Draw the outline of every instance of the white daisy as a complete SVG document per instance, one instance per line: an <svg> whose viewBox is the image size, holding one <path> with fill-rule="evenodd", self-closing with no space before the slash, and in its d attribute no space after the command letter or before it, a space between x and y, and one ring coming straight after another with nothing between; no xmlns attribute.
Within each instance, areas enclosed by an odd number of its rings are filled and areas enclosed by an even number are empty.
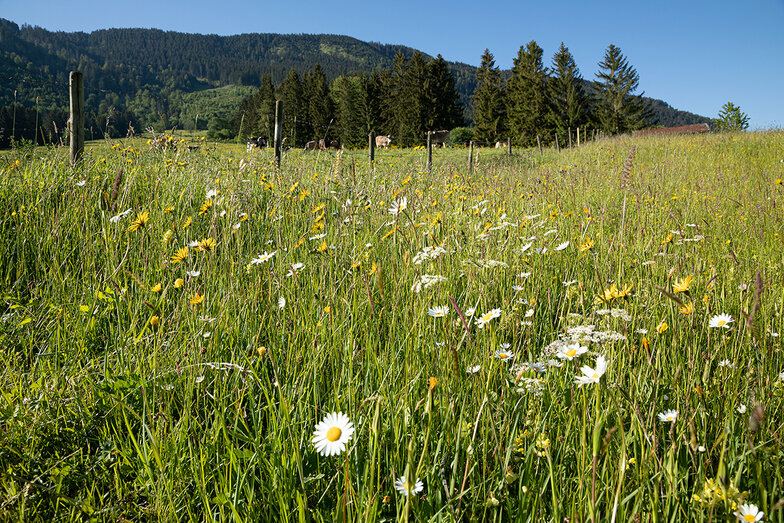
<svg viewBox="0 0 784 523"><path fill-rule="evenodd" d="M276 253L278 251L274 251L271 253L267 253L265 250L264 254L260 255L256 258L250 261L252 265L259 264L269 261Z"/></svg>
<svg viewBox="0 0 784 523"><path fill-rule="evenodd" d="M507 350L501 349L495 352L494 356L497 358L503 360L501 361L509 362L513 359L515 355L514 353Z"/></svg>
<svg viewBox="0 0 784 523"><path fill-rule="evenodd" d="M449 306L439 306L437 307L433 307L428 310L428 315L435 318L439 318L447 316L449 312Z"/></svg>
<svg viewBox="0 0 784 523"><path fill-rule="evenodd" d="M747 412L747 408L745 404L741 404L737 407L736 412L741 415Z"/></svg>
<svg viewBox="0 0 784 523"><path fill-rule="evenodd" d="M667 410L658 414L659 420L663 422L669 422L674 423L677 418L678 414L678 410Z"/></svg>
<svg viewBox="0 0 784 523"><path fill-rule="evenodd" d="M294 276L296 272L297 272L301 270L305 267L304 263L298 262L297 263L291 264L287 273L286 274L287 277Z"/></svg>
<svg viewBox="0 0 784 523"><path fill-rule="evenodd" d="M278 305L279 309L281 309L285 308L286 304L286 300L284 296L280 296L278 300Z"/></svg>
<svg viewBox="0 0 784 523"><path fill-rule="evenodd" d="M500 317L501 313L501 309L495 308L488 312L483 315L476 320L476 324L478 328L482 329L486 323L495 318Z"/></svg>
<svg viewBox="0 0 784 523"><path fill-rule="evenodd" d="M470 374L474 374L480 371L481 369L481 365L473 365L475 366L470 366L466 368L466 373Z"/></svg>
<svg viewBox="0 0 784 523"><path fill-rule="evenodd" d="M112 223L116 223L132 214L134 210L129 208L121 213L110 218L109 221Z"/></svg>
<svg viewBox="0 0 784 523"><path fill-rule="evenodd" d="M722 328L729 329L730 325L734 320L731 315L725 313L721 313L723 314L717 315L710 319L709 324L709 328Z"/></svg>
<svg viewBox="0 0 784 523"><path fill-rule="evenodd" d="M192 278L196 278L200 276L201 272L196 270L192 270L186 272L187 275Z"/></svg>
<svg viewBox="0 0 784 523"><path fill-rule="evenodd" d="M417 494L423 491L424 486L422 482L418 477L413 486L406 480L405 476L402 476L395 481L395 487L398 492L403 495L407 496L411 494Z"/></svg>
<svg viewBox="0 0 784 523"><path fill-rule="evenodd" d="M475 308L474 307L470 307L464 311L465 316L470 317L472 317L473 316L475 312Z"/></svg>
<svg viewBox="0 0 784 523"><path fill-rule="evenodd" d="M388 210L389 214L397 216L398 215L407 208L407 199L405 196L397 200L392 202L392 203Z"/></svg>
<svg viewBox="0 0 784 523"><path fill-rule="evenodd" d="M346 415L341 412L336 413L332 412L324 417L316 426L312 438L312 442L317 451L323 456L328 456L337 455L345 451L346 445L353 435L354 429L353 424Z"/></svg>
<svg viewBox="0 0 784 523"><path fill-rule="evenodd" d="M597 383L599 383L601 378L607 369L608 363L606 359L603 355L598 355L596 362L596 369L586 366L580 367L583 375L576 378L574 382L579 386Z"/></svg>
<svg viewBox="0 0 784 523"><path fill-rule="evenodd" d="M744 521L750 523L760 521L762 520L764 514L756 505L752 504L742 504L737 512L732 513L741 521Z"/></svg>
<svg viewBox="0 0 784 523"><path fill-rule="evenodd" d="M565 249L569 246L570 242L568 241L566 241L557 246L554 250L557 251L561 251Z"/></svg>
<svg viewBox="0 0 784 523"><path fill-rule="evenodd" d="M532 309L528 309L525 315L525 318L529 318L533 316L534 314L534 309L530 308Z"/></svg>
<svg viewBox="0 0 784 523"><path fill-rule="evenodd" d="M731 369L735 369L737 365L732 364L729 359L721 360L718 364L719 367L726 367Z"/></svg>
<svg viewBox="0 0 784 523"><path fill-rule="evenodd" d="M579 344L581 343L573 343L575 344L563 345L558 347L558 351L556 354L557 358L564 359L571 361L575 358L587 352L588 348Z"/></svg>

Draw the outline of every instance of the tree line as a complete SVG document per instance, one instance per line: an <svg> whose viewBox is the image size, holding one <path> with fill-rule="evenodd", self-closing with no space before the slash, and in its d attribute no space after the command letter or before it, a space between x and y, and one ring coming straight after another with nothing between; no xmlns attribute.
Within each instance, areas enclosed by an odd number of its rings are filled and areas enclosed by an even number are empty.
<svg viewBox="0 0 784 523"><path fill-rule="evenodd" d="M422 53L417 52L409 59L402 53L396 54L393 66L370 74L341 75L329 84L319 65L301 77L292 69L283 82L274 87L271 75L265 75L258 91L243 100L234 120L234 133L243 138L249 136L271 137L274 132L275 100L283 100L285 114L284 131L288 144L295 146L317 138L336 139L348 146L364 145L370 132L397 136L399 145L409 145L423 142L427 130L453 129L466 123L453 76L442 56L427 61ZM610 45L606 50L594 83L584 81L569 49L562 43L553 57L550 68L544 65L542 48L533 40L520 48L509 76L505 80L492 55L486 48L476 72L476 86L472 96L473 132L461 133L481 142L491 143L511 137L515 144L526 146L558 140L565 143L571 130L588 126L609 135L620 134L643 128L651 124L653 113L649 103L638 93L639 75L616 45Z"/></svg>

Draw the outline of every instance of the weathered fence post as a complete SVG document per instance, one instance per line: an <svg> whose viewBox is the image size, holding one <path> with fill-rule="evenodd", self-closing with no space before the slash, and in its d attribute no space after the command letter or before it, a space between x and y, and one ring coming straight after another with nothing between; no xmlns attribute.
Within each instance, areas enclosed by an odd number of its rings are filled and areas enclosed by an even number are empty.
<svg viewBox="0 0 784 523"><path fill-rule="evenodd" d="M580 128L578 125L577 130L577 136L576 134L577 140L577 146L579 149L580 145Z"/></svg>
<svg viewBox="0 0 784 523"><path fill-rule="evenodd" d="M509 156L513 155L512 154L512 144L511 137L508 137L507 142L507 151Z"/></svg>
<svg viewBox="0 0 784 523"><path fill-rule="evenodd" d="M474 141L470 139L469 144L469 151L468 168L471 173L473 170L473 159Z"/></svg>
<svg viewBox="0 0 784 523"><path fill-rule="evenodd" d="M70 117L69 121L70 129L70 159L71 165L76 165L82 157L84 149L84 122L83 103L84 97L83 80L82 73L73 70L70 74Z"/></svg>
<svg viewBox="0 0 784 523"><path fill-rule="evenodd" d="M542 148L540 138L538 134L537 137L537 143L540 156L542 155Z"/></svg>
<svg viewBox="0 0 784 523"><path fill-rule="evenodd" d="M572 144L571 129L572 128L568 127L568 141L570 150L572 148Z"/></svg>
<svg viewBox="0 0 784 523"><path fill-rule="evenodd" d="M283 109L283 105L282 100L277 100L275 107L275 116L274 139L274 156L277 169L280 169L281 156L281 152Z"/></svg>
<svg viewBox="0 0 784 523"><path fill-rule="evenodd" d="M369 162L371 167L372 167L374 162L375 144L375 137L373 132L369 132Z"/></svg>
<svg viewBox="0 0 784 523"><path fill-rule="evenodd" d="M430 173L432 169L432 135L431 131L427 131L427 163L426 165L428 173Z"/></svg>
<svg viewBox="0 0 784 523"><path fill-rule="evenodd" d="M555 142L557 151L560 152L560 147L559 145L557 133L554 134L555 138Z"/></svg>

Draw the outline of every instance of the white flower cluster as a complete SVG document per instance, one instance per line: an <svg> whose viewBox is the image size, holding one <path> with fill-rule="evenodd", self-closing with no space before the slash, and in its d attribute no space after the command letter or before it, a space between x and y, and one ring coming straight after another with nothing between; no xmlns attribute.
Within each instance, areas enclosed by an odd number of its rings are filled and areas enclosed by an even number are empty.
<svg viewBox="0 0 784 523"><path fill-rule="evenodd" d="M475 261L465 260L464 263L473 263L483 269L500 267L504 268L508 268L508 264L504 262L496 260L491 260L479 259Z"/></svg>
<svg viewBox="0 0 784 523"><path fill-rule="evenodd" d="M447 278L440 275L431 275L423 274L415 280L411 288L412 292L419 293L423 288L426 289L437 283L447 281Z"/></svg>
<svg viewBox="0 0 784 523"><path fill-rule="evenodd" d="M419 265L428 260L432 260L437 258L443 254L448 254L448 251L442 247L438 246L429 246L423 248L420 252L416 254L413 260L413 264Z"/></svg>
<svg viewBox="0 0 784 523"><path fill-rule="evenodd" d="M596 331L593 325L582 326L569 327L565 334L560 335L560 339L570 342L582 342L603 343L615 341L622 341L628 339L620 333L611 330L605 331Z"/></svg>
<svg viewBox="0 0 784 523"><path fill-rule="evenodd" d="M632 320L632 316L626 311L627 310L614 308L612 309L605 309L597 310L596 314L603 316L608 314L614 318L619 318L627 322Z"/></svg>
<svg viewBox="0 0 784 523"><path fill-rule="evenodd" d="M532 394L536 396L540 396L544 390L545 380L540 378L528 378L522 377L517 381L518 387L517 392L521 394L526 393Z"/></svg>

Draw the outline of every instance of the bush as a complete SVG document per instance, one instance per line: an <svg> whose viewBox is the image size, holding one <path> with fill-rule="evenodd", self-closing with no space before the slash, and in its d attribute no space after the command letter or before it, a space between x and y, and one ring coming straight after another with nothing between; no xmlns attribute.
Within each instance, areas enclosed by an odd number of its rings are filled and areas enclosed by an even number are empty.
<svg viewBox="0 0 784 523"><path fill-rule="evenodd" d="M453 145L461 145L466 144L474 138L474 132L473 128L463 127L458 127L451 130L450 135L450 140Z"/></svg>

